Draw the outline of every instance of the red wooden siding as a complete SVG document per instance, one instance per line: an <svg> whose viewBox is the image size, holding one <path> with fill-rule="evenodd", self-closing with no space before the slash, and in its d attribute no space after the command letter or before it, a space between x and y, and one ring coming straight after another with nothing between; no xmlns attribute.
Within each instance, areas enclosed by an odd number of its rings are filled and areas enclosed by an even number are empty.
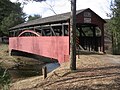
<svg viewBox="0 0 120 90"><path fill-rule="evenodd" d="M59 36L55 37L57 36L48 37L44 36L45 37L40 36L38 37L11 37L9 40L10 44L9 42L9 48L10 50L14 49L12 50L17 50L26 52L35 54L51 58L58 59L59 63L65 62L69 60L69 37L67 36Z"/></svg>
<svg viewBox="0 0 120 90"><path fill-rule="evenodd" d="M77 15L76 18L77 21L75 22L80 23L84 23L84 12L90 12L91 14L91 23L89 24L93 24L98 25L98 27L102 30L104 29L102 27L104 26L104 22L101 18L97 18L99 17L94 13L90 11L92 10L87 9L89 10L86 10L83 12Z"/></svg>

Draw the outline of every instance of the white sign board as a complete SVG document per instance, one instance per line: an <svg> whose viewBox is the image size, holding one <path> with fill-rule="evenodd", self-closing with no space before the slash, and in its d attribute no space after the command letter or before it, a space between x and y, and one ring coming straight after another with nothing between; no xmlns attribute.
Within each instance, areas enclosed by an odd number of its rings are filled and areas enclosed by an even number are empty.
<svg viewBox="0 0 120 90"><path fill-rule="evenodd" d="M91 23L91 18L84 18L84 23Z"/></svg>

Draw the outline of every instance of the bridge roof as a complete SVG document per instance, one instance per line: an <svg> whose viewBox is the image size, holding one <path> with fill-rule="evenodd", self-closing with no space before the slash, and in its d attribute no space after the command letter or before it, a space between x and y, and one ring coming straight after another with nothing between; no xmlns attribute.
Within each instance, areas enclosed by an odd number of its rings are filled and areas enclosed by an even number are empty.
<svg viewBox="0 0 120 90"><path fill-rule="evenodd" d="M9 29L9 30L13 30L26 27L35 26L40 25L49 24L61 22L65 22L69 20L70 18L70 12L66 12L68 13L59 14L47 17L43 18L41 18L29 21L18 25ZM77 15L83 12L88 9L91 10L93 12L90 8L87 8L87 9L83 9L76 11L76 15ZM107 22L106 21L99 16L103 21L103 22ZM98 16L96 13L95 14Z"/></svg>

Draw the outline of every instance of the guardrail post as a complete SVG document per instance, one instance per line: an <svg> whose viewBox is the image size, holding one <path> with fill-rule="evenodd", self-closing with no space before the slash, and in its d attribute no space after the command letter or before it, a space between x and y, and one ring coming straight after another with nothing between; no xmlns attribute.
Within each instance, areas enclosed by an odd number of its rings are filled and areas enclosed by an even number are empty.
<svg viewBox="0 0 120 90"><path fill-rule="evenodd" d="M11 56L11 50L9 50L9 56Z"/></svg>
<svg viewBox="0 0 120 90"><path fill-rule="evenodd" d="M43 75L43 79L45 79L47 76L47 67L45 66L43 66L42 71Z"/></svg>

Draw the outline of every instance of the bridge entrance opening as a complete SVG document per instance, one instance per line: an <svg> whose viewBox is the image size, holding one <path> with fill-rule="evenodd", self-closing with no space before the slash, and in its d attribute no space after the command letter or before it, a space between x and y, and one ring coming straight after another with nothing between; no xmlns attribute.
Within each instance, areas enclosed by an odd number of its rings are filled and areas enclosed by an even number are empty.
<svg viewBox="0 0 120 90"><path fill-rule="evenodd" d="M77 24L76 33L77 31L76 36L77 34L76 38L77 40L77 44L79 44L84 50L91 51L98 51L96 52L101 51L101 31L97 25L92 24L88 24L82 23L84 24Z"/></svg>

